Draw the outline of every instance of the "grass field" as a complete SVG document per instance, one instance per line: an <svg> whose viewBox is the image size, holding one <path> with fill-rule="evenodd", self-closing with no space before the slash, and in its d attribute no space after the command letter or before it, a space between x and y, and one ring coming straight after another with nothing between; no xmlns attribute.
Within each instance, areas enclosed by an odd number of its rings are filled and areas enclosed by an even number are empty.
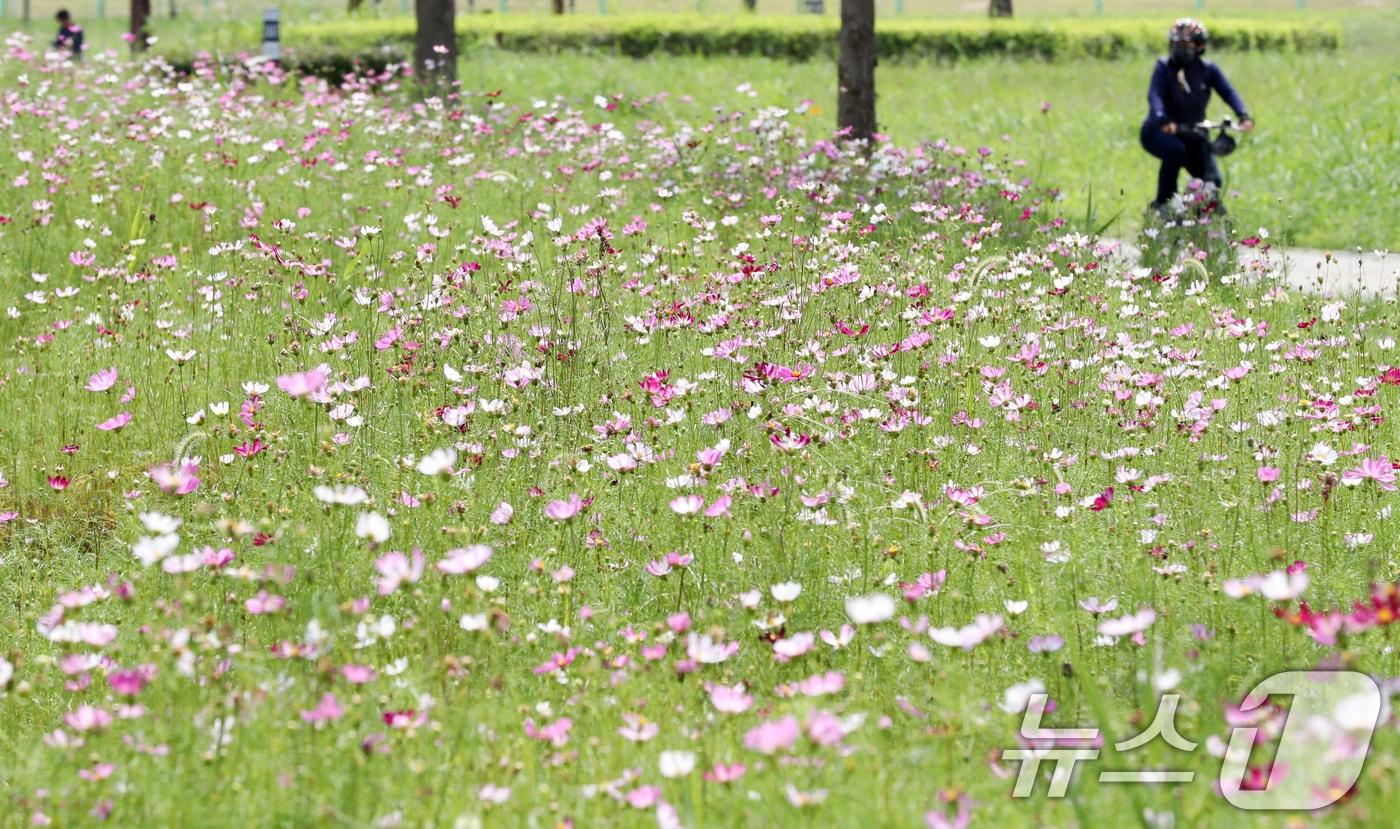
<svg viewBox="0 0 1400 829"><path fill-rule="evenodd" d="M1090 183L1102 214L1142 202L1150 170L1118 131L1136 124L1145 66L1036 63L882 67L883 109L893 140L872 151L830 140L830 66L753 61L476 54L464 58L462 99L422 101L393 76L334 90L317 81L202 70L185 79L95 53L80 67L58 67L16 42L0 58L0 175L10 196L0 206L0 448L0 825L243 826L1141 826L1384 826L1400 796L1395 510L1399 325L1394 306L1288 292L1259 270L1209 272L1190 250L1172 268L1131 270L1078 230ZM1361 38L1336 58L1231 58L1228 67L1260 113L1261 131L1230 166L1240 217L1279 228L1263 243L1351 232L1394 239L1394 90L1378 47ZM1282 703L1241 710L1246 692L1274 672L1318 668L1364 671L1383 707L1352 696L1295 726ZM1276 779L1327 810L1286 815L1233 809L1218 786L1226 743L1249 726L1244 792ZM1061 798L1045 763L1030 798L1013 797L1019 750L1098 750ZM1118 746L1147 729L1167 694L1187 748ZM1097 737L1051 745L1021 729L1038 693L1050 728L1096 728ZM1101 770L1192 772L1192 780L1154 786L1101 783ZM1313 123L1325 158L1361 165L1344 177L1289 142ZM1368 758L1354 783L1341 769Z"/></svg>
<svg viewBox="0 0 1400 829"><path fill-rule="evenodd" d="M1266 226L1288 243L1311 246L1400 249L1400 215L1394 210L1400 179L1400 70L1384 48L1357 49L1337 55L1224 55L1218 59L1253 110L1260 126L1223 165L1239 221L1248 226ZM981 60L950 66L890 63L879 68L881 125L896 142L945 138L969 146L1003 146L1006 135L1039 179L1064 186L1064 210L1080 227L1092 201L1095 230L1107 224L1111 233L1132 233L1154 191L1156 163L1139 147L1137 129L1146 111L1147 62L1030 63L1011 60ZM699 112L728 95L737 85L750 83L763 103L783 105L810 98L816 105L809 120L819 126L835 112L830 66L745 59L713 60L657 57L643 63L601 56L556 55L547 59L496 52L464 60L463 77L486 86L572 96L579 78L589 78L598 88L634 96L658 92L656 78L682 78ZM1230 115L1217 100L1214 115Z"/></svg>
<svg viewBox="0 0 1400 829"><path fill-rule="evenodd" d="M1254 111L1261 127L1224 166L1238 221L1245 226L1265 226L1285 243L1326 248L1400 249L1400 213L1394 209L1400 176L1400 70L1393 56L1393 44L1400 36L1400 14L1329 17L1343 23L1345 48L1336 54L1223 54L1216 56ZM1149 60L1040 62L1009 59L981 59L950 66L893 61L880 68L880 117L883 129L899 143L944 138L970 146L996 144L1009 135L1041 180L1054 182L1064 190L1063 212L1077 224L1122 235L1134 233L1155 185L1155 162L1138 146L1137 127L1144 114ZM483 91L498 88L580 100L601 89L639 97L663 92L689 95L698 113L726 98L739 84L751 84L761 102L785 107L807 99L815 104L809 120L818 126L834 112L833 68L825 61L793 63L746 58L713 59L659 56L642 61L593 54L517 55L489 50L468 52L460 69L466 88ZM243 48L257 36L241 30L197 31L178 26L167 32L167 43L199 42L227 50ZM97 41L115 42L115 32L98 29ZM1214 114L1229 115L1217 100Z"/></svg>
<svg viewBox="0 0 1400 829"><path fill-rule="evenodd" d="M1113 16L1174 16L1197 14L1234 16L1239 14L1292 15L1299 13L1392 12L1400 8L1396 0L1286 0L1170 0L1064 0L1031 0L1014 4L1016 15L1025 18ZM347 2L327 0L291 0L282 3L263 0L152 0L157 25L168 25L172 8L178 21L256 21L265 7L277 6L287 20L333 20L345 17ZM572 0L572 13L586 15L673 12L681 13L738 14L747 13L741 0ZM876 0L877 13L882 17L964 17L985 15L988 3L977 0ZM31 0L31 19L46 23L60 6L71 9L82 21L122 20L128 7L116 0ZM544 14L553 11L549 0L458 0L458 14ZM362 17L390 17L412 14L412 4L401 0L366 0L357 14ZM757 0L757 11L766 15L810 14L805 4L793 0ZM0 8L0 20L20 21L23 0L7 0ZM838 0L826 0L825 15L838 15Z"/></svg>

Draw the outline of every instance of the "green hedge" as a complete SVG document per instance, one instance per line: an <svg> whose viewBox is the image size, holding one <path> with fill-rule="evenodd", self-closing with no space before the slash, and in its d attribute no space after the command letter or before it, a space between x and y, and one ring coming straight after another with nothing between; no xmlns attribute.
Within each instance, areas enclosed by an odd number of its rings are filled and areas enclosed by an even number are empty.
<svg viewBox="0 0 1400 829"><path fill-rule="evenodd" d="M598 51L639 58L658 53L712 55L750 55L796 60L805 60L835 54L838 21L823 17L733 17L674 15L620 16L511 16L480 14L457 19L463 50L489 45L520 52ZM970 20L896 20L877 23L878 48L881 59L927 58L951 60L985 56L1028 57L1049 60L1083 57L1113 58L1163 50L1166 27L1165 21L1081 19L1041 22ZM283 43L290 49L356 54L411 53L414 29L412 18L385 20L358 20L288 26ZM1335 26L1307 19L1281 22L1261 20L1211 20L1213 47L1228 50L1324 50L1338 47L1341 34Z"/></svg>

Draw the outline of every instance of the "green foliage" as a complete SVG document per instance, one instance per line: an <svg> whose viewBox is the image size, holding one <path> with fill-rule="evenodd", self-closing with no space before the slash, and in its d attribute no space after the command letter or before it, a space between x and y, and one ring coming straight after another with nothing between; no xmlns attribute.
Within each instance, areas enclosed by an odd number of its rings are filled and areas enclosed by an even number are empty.
<svg viewBox="0 0 1400 829"><path fill-rule="evenodd" d="M804 61L835 54L838 22L830 17L753 17L724 19L682 15L607 17L553 17L476 15L458 19L463 50L489 45L518 52L601 51L637 58L655 54L744 55ZM1009 56L1053 60L1080 58L1113 58L1159 50L1164 37L1160 20L1126 20L998 21L980 20L898 20L878 25L880 58L955 60L988 56ZM1339 46L1340 32L1335 26L1308 20L1253 20L1212 20L1214 46L1226 50L1332 50ZM387 50L403 53L410 50L415 24L408 19L358 20L290 27L285 41L292 48L305 47L358 54Z"/></svg>

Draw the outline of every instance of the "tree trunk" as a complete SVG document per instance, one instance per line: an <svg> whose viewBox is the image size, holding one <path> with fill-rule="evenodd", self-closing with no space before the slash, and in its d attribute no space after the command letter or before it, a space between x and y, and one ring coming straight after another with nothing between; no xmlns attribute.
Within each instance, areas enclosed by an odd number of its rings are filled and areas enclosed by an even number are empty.
<svg viewBox="0 0 1400 829"><path fill-rule="evenodd" d="M415 72L424 88L436 92L442 92L455 81L458 55L455 33L455 0L415 0L417 31L415 45Z"/></svg>
<svg viewBox="0 0 1400 829"><path fill-rule="evenodd" d="M1009 18L1013 16L1013 0L990 0L989 11L989 16L993 18Z"/></svg>
<svg viewBox="0 0 1400 829"><path fill-rule="evenodd" d="M553 0L553 13L557 15L563 15L565 12L565 0Z"/></svg>
<svg viewBox="0 0 1400 829"><path fill-rule="evenodd" d="M357 12L363 6L363 0L348 0L347 11L351 13Z"/></svg>
<svg viewBox="0 0 1400 829"><path fill-rule="evenodd" d="M131 47L134 52L144 52L149 44L149 35L147 24L151 14L151 0L131 0L129 33L131 37Z"/></svg>
<svg viewBox="0 0 1400 829"><path fill-rule="evenodd" d="M838 76L838 127L847 129L851 138L870 140L876 128L875 105L875 77L876 55L874 0L841 0L841 25L839 37Z"/></svg>

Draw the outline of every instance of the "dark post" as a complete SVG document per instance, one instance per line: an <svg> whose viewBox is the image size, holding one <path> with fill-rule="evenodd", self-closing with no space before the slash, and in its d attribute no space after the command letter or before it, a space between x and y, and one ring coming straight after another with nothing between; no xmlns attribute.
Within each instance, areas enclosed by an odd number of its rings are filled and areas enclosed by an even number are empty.
<svg viewBox="0 0 1400 829"><path fill-rule="evenodd" d="M455 31L455 0L415 0L417 28L414 59L416 75L427 90L441 91L450 86L456 78L458 52Z"/></svg>
<svg viewBox="0 0 1400 829"><path fill-rule="evenodd" d="M144 52L149 44L149 32L147 28L147 23L151 14L151 0L131 0L129 33L131 37L131 47L134 52Z"/></svg>
<svg viewBox="0 0 1400 829"><path fill-rule="evenodd" d="M841 25L839 37L838 76L838 127L848 128L850 137L869 140L876 129L875 102L875 77L876 53L874 0L841 0Z"/></svg>

